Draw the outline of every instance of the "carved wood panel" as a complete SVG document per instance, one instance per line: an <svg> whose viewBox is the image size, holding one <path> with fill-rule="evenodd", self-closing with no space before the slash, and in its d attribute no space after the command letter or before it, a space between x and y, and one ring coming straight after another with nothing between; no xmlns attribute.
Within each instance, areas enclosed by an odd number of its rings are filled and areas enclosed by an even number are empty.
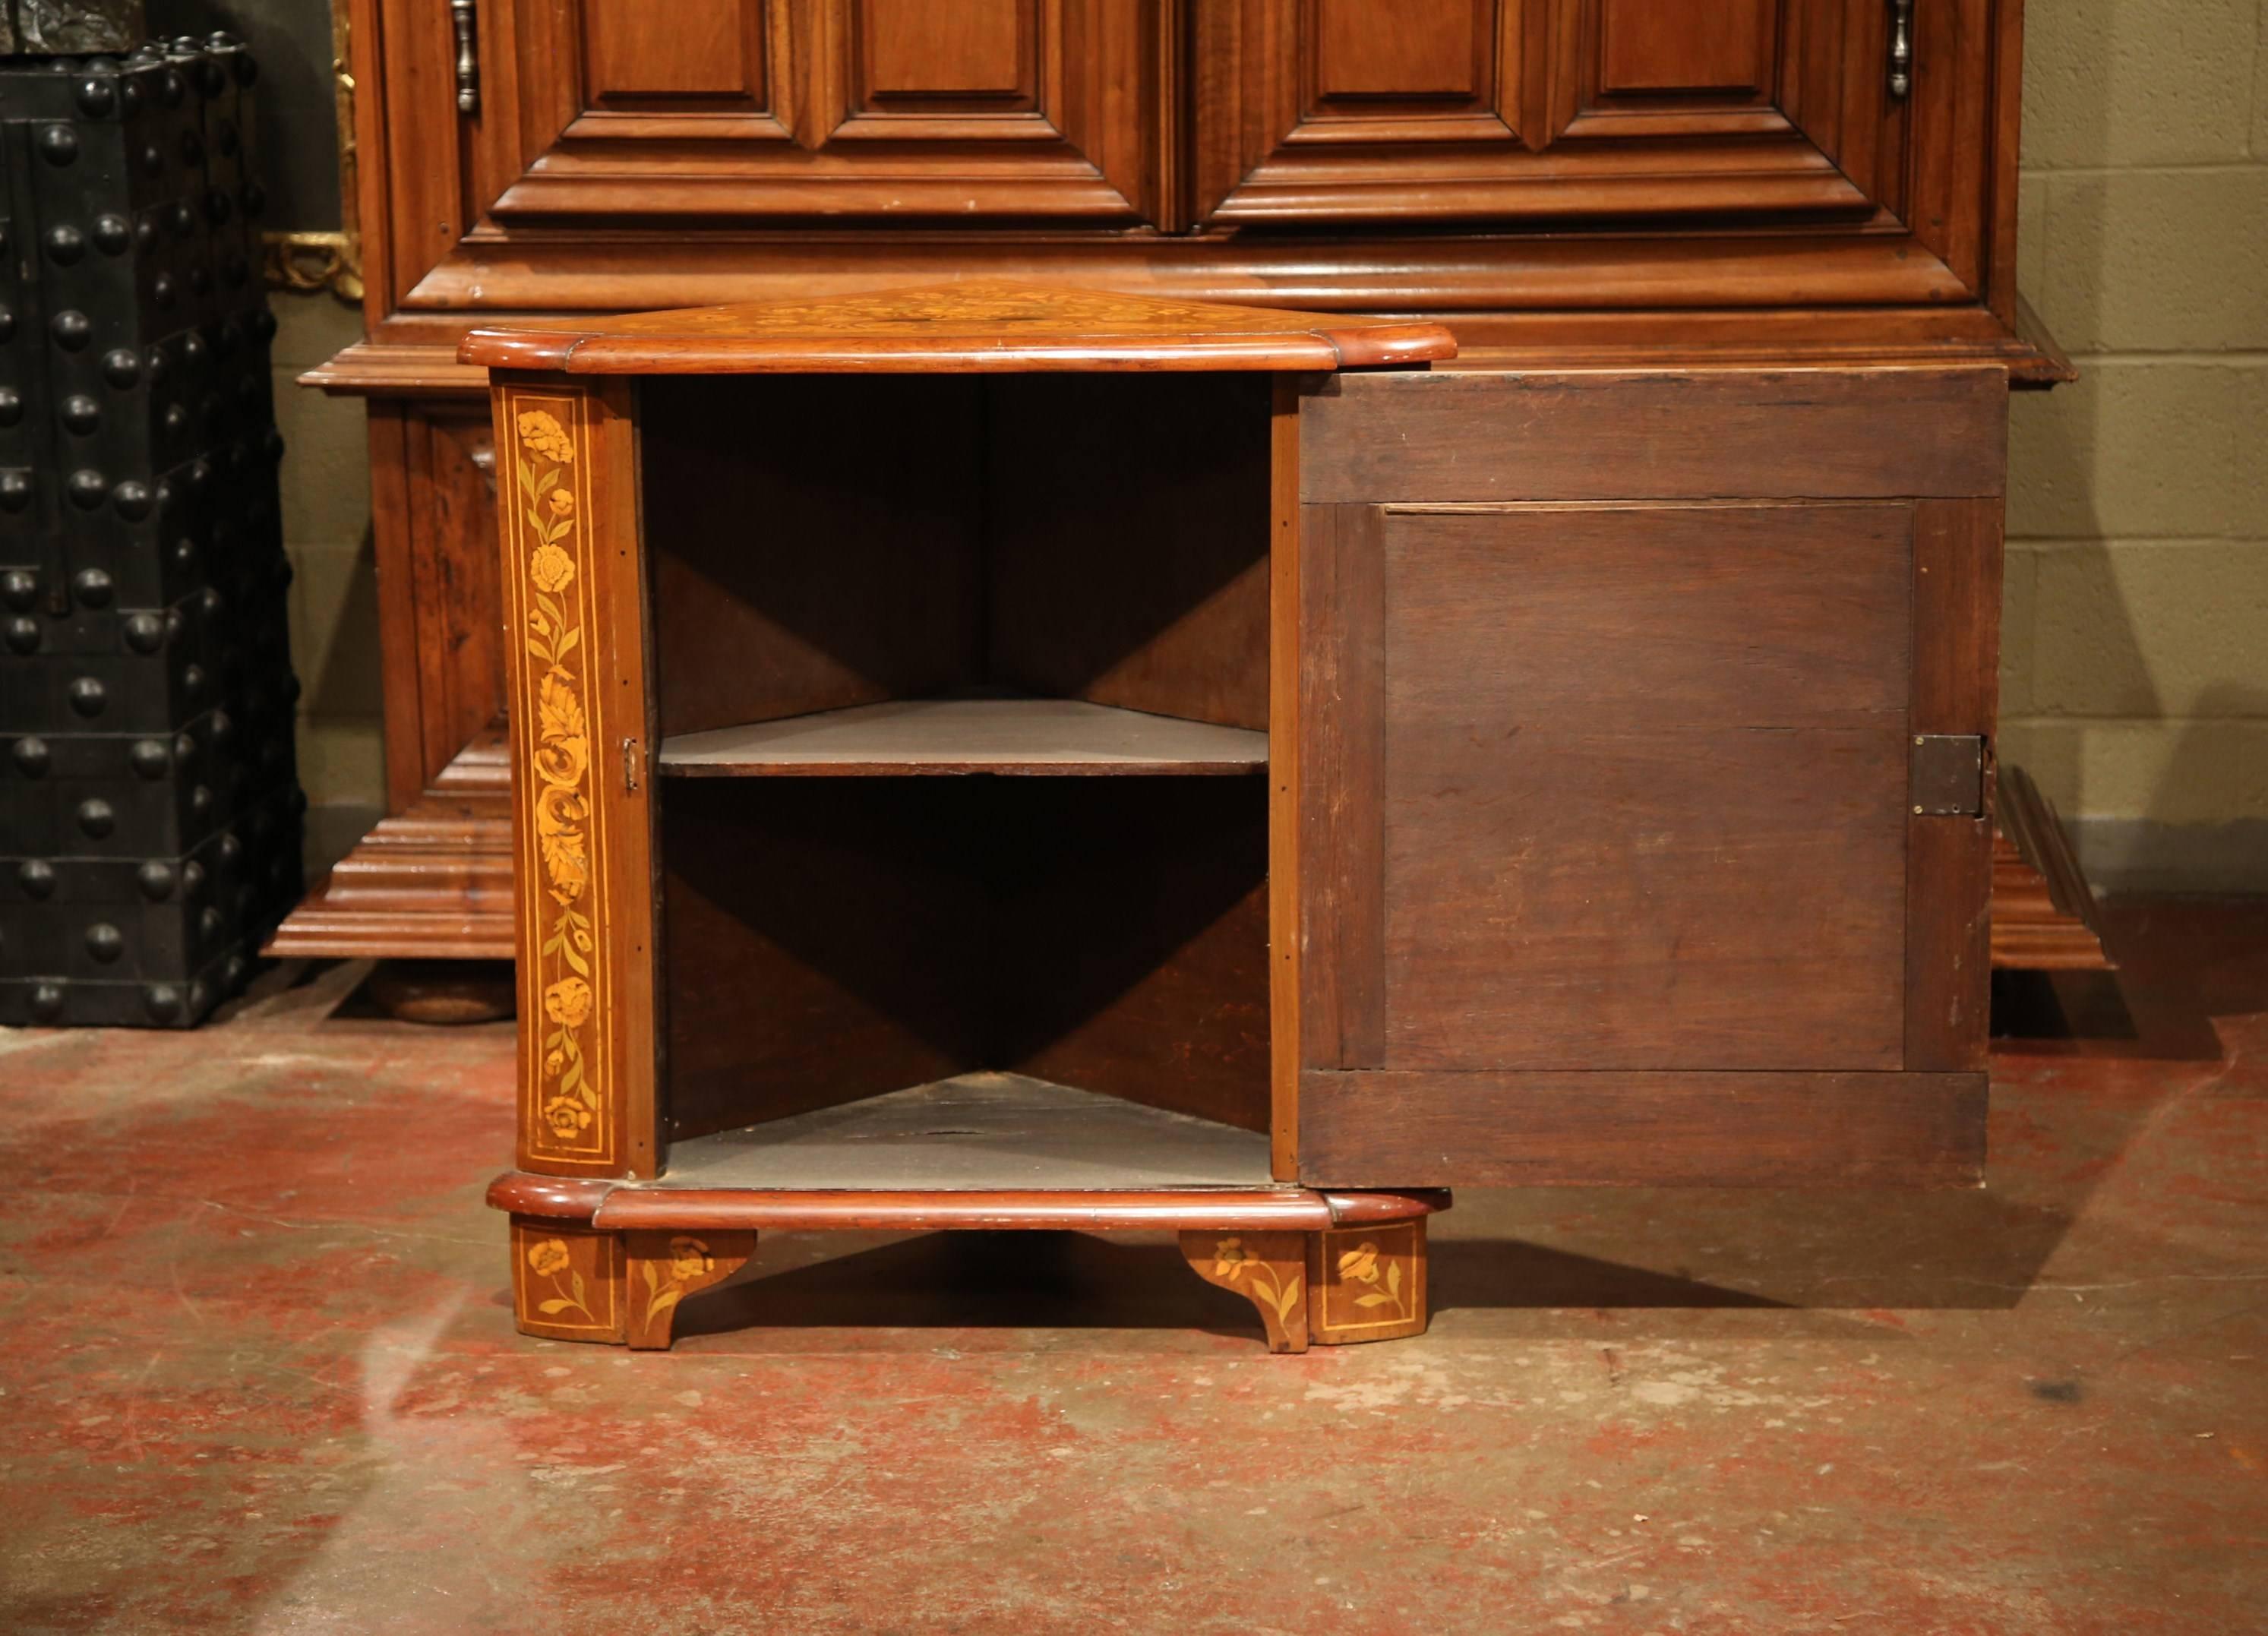
<svg viewBox="0 0 2268 1636"><path fill-rule="evenodd" d="M672 0L666 27L658 27L652 10L639 0L582 0L584 82L591 107L610 113L637 110L768 114L774 41L770 24L770 0Z"/></svg>
<svg viewBox="0 0 2268 1636"><path fill-rule="evenodd" d="M1804 211L1860 217L1895 200L1898 173L1874 174L1879 144L1902 152L1904 114L1879 92L1885 44L1871 0L1417 0L1390 8L1350 0L1226 0L1196 11L1197 54L1218 92L1197 99L1197 212L1218 221L1524 218Z"/></svg>
<svg viewBox="0 0 2268 1636"><path fill-rule="evenodd" d="M1152 215L1160 144L1160 33L1146 8L1116 0L684 0L661 27L640 0L488 0L481 25L498 71L485 77L475 163L481 208L499 224L559 218L1073 218L1127 223Z"/></svg>
<svg viewBox="0 0 2268 1636"><path fill-rule="evenodd" d="M439 406L407 416L404 426L409 502L397 517L382 519L380 527L399 523L408 532L408 583L417 630L416 749L396 769L394 746L389 741L389 774L408 780L396 807L432 785L468 741L504 719L505 672L499 621L494 449L490 419L470 404Z"/></svg>

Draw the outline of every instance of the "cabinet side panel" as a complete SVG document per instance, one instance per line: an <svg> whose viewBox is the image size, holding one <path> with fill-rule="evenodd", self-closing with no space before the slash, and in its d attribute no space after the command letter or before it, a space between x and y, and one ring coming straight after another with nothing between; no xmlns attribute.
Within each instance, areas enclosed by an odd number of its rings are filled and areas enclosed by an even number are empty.
<svg viewBox="0 0 2268 1636"><path fill-rule="evenodd" d="M1383 1066L1384 835L1381 782L1383 776L1384 514L1379 508L1351 505L1303 507L1300 626L1295 649L1299 669L1300 927L1303 948L1300 1064L1307 1067L1361 1068Z"/></svg>
<svg viewBox="0 0 2268 1636"><path fill-rule="evenodd" d="M1908 903L1905 1066L1918 1070L1983 1069L1988 1044L1993 787L1992 747L1995 733L2002 549L2002 509L1997 501L1923 503L1916 516L1911 733L1976 736L1986 745L1974 815L1918 812L1908 816Z"/></svg>
<svg viewBox="0 0 2268 1636"><path fill-rule="evenodd" d="M1492 1072L1307 1072L1302 1080L1302 1181L1322 1187L1580 1185L1975 1186L1983 1174L1986 1081L1984 1073Z"/></svg>
<svg viewBox="0 0 2268 1636"><path fill-rule="evenodd" d="M504 376L494 389L503 590L510 681L519 996L519 1166L540 1173L652 1175L656 1167L652 876L645 765L646 705L635 438L627 381L593 387L561 377Z"/></svg>

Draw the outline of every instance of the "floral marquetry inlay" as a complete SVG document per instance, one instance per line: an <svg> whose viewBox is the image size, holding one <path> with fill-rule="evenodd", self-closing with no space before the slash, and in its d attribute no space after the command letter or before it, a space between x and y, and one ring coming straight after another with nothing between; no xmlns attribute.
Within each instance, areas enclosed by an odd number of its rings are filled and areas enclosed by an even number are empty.
<svg viewBox="0 0 2268 1636"><path fill-rule="evenodd" d="M506 399L504 428L510 440L512 601L518 611L525 688L515 702L525 779L519 792L533 845L519 882L534 972L522 986L540 1001L540 1016L524 1020L534 1060L523 1064L530 1115L525 1140L532 1156L607 1162L614 1158L608 1065L602 914L592 886L600 843L598 802L592 784L595 725L588 679L593 608L584 525L587 507L586 402L578 397L512 394Z"/></svg>
<svg viewBox="0 0 2268 1636"><path fill-rule="evenodd" d="M1310 1268L1316 1310L1311 1315L1314 1339L1330 1344L1385 1338L1422 1332L1427 1322L1425 1221L1421 1219L1334 1230L1317 1234Z"/></svg>
<svg viewBox="0 0 2268 1636"><path fill-rule="evenodd" d="M523 1332L561 1338L615 1341L623 1338L624 1317L622 1308L622 1252L619 1235L593 1232L560 1223L515 1217L512 1227L514 1307Z"/></svg>

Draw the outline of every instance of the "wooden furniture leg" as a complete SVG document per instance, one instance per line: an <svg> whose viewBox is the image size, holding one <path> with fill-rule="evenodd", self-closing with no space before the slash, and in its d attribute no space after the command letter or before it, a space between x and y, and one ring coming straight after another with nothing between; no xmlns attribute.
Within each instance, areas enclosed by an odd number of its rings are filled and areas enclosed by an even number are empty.
<svg viewBox="0 0 2268 1636"><path fill-rule="evenodd" d="M1230 1234L1186 1230L1179 1235L1182 1253L1193 1269L1208 1282L1247 1297L1259 1312L1271 1352L1302 1352L1309 1344L1309 1318L1307 1291L1310 1242L1317 1234L1272 1231Z"/></svg>
<svg viewBox="0 0 2268 1636"><path fill-rule="evenodd" d="M1422 1215L1408 1220L1329 1229L1307 1235L1310 1305L1307 1321L1310 1340L1318 1345L1340 1345L1395 1338L1423 1333L1428 1323L1425 1219Z"/></svg>
<svg viewBox="0 0 2268 1636"><path fill-rule="evenodd" d="M630 1349L666 1351L672 1344L674 1320L683 1297L719 1283L740 1269L752 1256L757 1235L753 1232L711 1232L698 1235L655 1232L632 1232L623 1234L628 1262L626 1338Z"/></svg>

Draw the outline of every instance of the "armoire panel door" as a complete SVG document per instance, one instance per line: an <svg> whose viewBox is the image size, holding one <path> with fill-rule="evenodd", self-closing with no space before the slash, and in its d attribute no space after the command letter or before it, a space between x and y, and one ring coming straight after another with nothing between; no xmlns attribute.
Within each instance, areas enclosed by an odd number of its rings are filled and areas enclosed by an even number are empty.
<svg viewBox="0 0 2268 1636"><path fill-rule="evenodd" d="M1197 211L1216 221L1519 220L1793 213L1821 222L1904 220L1908 162L1941 171L1956 151L1890 87L1890 16L1881 0L1404 0L1390 7L1359 0L1225 0L1197 9L1197 58L1208 70L1197 104ZM1994 0L1933 0L1933 77L1947 87L1984 64L1968 61L1955 36L1981 32ZM1982 151L1959 156L1981 179Z"/></svg>
<svg viewBox="0 0 2268 1636"><path fill-rule="evenodd" d="M1981 1154L1992 632L1997 620L1998 497L1941 494L1998 483L1973 456L1898 434L1934 416L1990 456L2006 390L1987 378L1855 373L1805 383L1764 374L1685 378L1447 375L1340 381L1302 416L1300 1179L1325 1185L1438 1185L1509 1181L1968 1180ZM1852 448L1845 433L1870 422L1882 442Z"/></svg>
<svg viewBox="0 0 2268 1636"><path fill-rule="evenodd" d="M481 9L484 72L475 147L482 210L502 223L672 218L945 218L959 224L1029 217L1132 224L1151 215L1160 142L1159 31L1139 5L1102 0L674 0L661 14L643 0L485 0Z"/></svg>

